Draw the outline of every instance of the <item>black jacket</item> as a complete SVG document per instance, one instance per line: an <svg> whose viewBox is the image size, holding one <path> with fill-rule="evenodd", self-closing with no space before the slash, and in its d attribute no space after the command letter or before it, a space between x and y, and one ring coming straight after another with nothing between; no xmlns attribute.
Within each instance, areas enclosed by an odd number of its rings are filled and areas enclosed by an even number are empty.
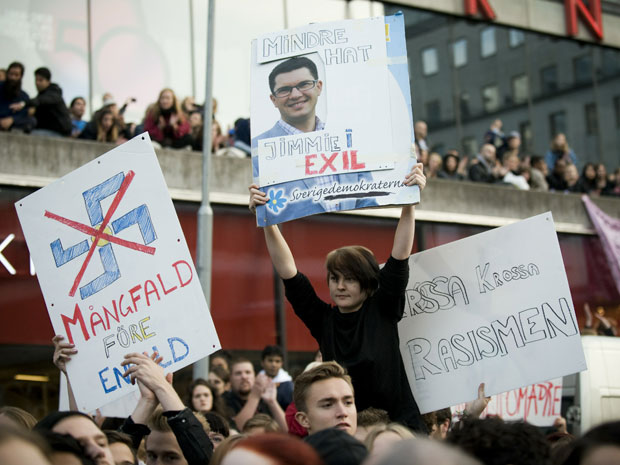
<svg viewBox="0 0 620 465"><path fill-rule="evenodd" d="M28 105L36 108L35 117L37 121L36 129L46 129L54 131L66 136L71 134L72 127L70 115L67 107L62 96L62 90L57 84L51 83L47 88L42 91L34 98L29 101Z"/></svg>

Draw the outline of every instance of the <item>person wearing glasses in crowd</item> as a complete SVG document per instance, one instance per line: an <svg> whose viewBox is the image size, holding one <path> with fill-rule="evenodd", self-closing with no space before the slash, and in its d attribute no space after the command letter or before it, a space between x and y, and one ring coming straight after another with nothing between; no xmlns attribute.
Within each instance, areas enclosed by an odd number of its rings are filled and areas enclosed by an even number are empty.
<svg viewBox="0 0 620 465"><path fill-rule="evenodd" d="M316 114L316 105L323 89L323 82L319 77L316 64L309 58L298 55L276 65L269 75L270 100L280 113L280 118L271 129L252 139L252 148L257 150L259 140L294 135L325 130L325 124ZM316 202L310 197L293 202L294 208L284 208L278 215L279 221L286 221L293 218L328 211L346 210L377 205L373 198L359 199L354 197L336 200L323 200ZM343 174L330 175L287 182L273 187L284 188L287 198L295 190L309 190L316 186L329 187L335 184L353 184L362 179L370 181L373 176L368 172L356 172ZM255 156L253 162L254 177L258 176L258 162ZM295 215L299 210L304 213Z"/></svg>

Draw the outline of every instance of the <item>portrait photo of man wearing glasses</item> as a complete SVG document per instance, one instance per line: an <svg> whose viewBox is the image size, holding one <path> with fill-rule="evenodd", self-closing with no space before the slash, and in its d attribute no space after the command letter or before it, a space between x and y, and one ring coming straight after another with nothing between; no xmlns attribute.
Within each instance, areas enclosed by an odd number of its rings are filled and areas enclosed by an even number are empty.
<svg viewBox="0 0 620 465"><path fill-rule="evenodd" d="M280 114L280 118L272 128L260 134L252 140L252 146L256 147L259 140L325 130L325 123L316 114L316 107L324 85L314 61L304 56L297 56L285 60L276 65L270 73L268 80L271 101ZM279 222L313 214L331 211L349 210L364 207L377 206L377 202L371 198L360 198L354 195L317 200L310 197L293 202L277 213ZM371 172L354 172L345 174L336 174L302 179L281 184L289 198L294 191L311 190L315 187L329 188L334 184L352 184L362 180L371 181L372 177ZM256 176L256 159L253 172Z"/></svg>

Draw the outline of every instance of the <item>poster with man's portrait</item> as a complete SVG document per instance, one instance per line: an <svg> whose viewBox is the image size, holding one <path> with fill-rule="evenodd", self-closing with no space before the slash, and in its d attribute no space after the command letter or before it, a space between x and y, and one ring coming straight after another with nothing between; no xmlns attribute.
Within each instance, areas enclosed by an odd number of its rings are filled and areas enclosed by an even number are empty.
<svg viewBox="0 0 620 465"><path fill-rule="evenodd" d="M413 122L403 19L402 13L393 16L315 24L265 35L252 42L251 117L253 179L268 196L268 204L257 208L257 225L265 226L319 213L420 202L418 186L408 187L401 183L415 163L413 151Z"/></svg>

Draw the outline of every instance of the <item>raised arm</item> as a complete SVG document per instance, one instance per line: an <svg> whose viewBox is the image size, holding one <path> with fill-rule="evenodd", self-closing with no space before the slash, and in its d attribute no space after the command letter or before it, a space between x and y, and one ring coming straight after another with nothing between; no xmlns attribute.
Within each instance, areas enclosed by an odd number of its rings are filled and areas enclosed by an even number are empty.
<svg viewBox="0 0 620 465"><path fill-rule="evenodd" d="M69 409L73 411L79 411L75 398L70 381L67 375L66 364L71 360L71 356L77 354L77 349L75 349L75 345L67 342L61 342L64 340L64 336L60 335L55 335L52 340L54 345L53 364L65 375L67 382L67 386L69 401Z"/></svg>
<svg viewBox="0 0 620 465"><path fill-rule="evenodd" d="M297 274L297 270L293 256L288 245L278 227L274 225L263 228L264 230L266 244L273 264L279 276L283 279L289 279L293 277ZM267 201L267 197L265 193L259 190L259 188L256 184L252 184L249 188L250 194L249 208L254 214L257 205L264 205Z"/></svg>
<svg viewBox="0 0 620 465"><path fill-rule="evenodd" d="M407 205L402 207L401 214L396 230L391 254L393 258L400 260L406 259L410 256L413 245L415 229L415 205ZM418 162L412 169L403 182L408 186L418 185L421 192L426 184L426 178L423 173L423 165Z"/></svg>

